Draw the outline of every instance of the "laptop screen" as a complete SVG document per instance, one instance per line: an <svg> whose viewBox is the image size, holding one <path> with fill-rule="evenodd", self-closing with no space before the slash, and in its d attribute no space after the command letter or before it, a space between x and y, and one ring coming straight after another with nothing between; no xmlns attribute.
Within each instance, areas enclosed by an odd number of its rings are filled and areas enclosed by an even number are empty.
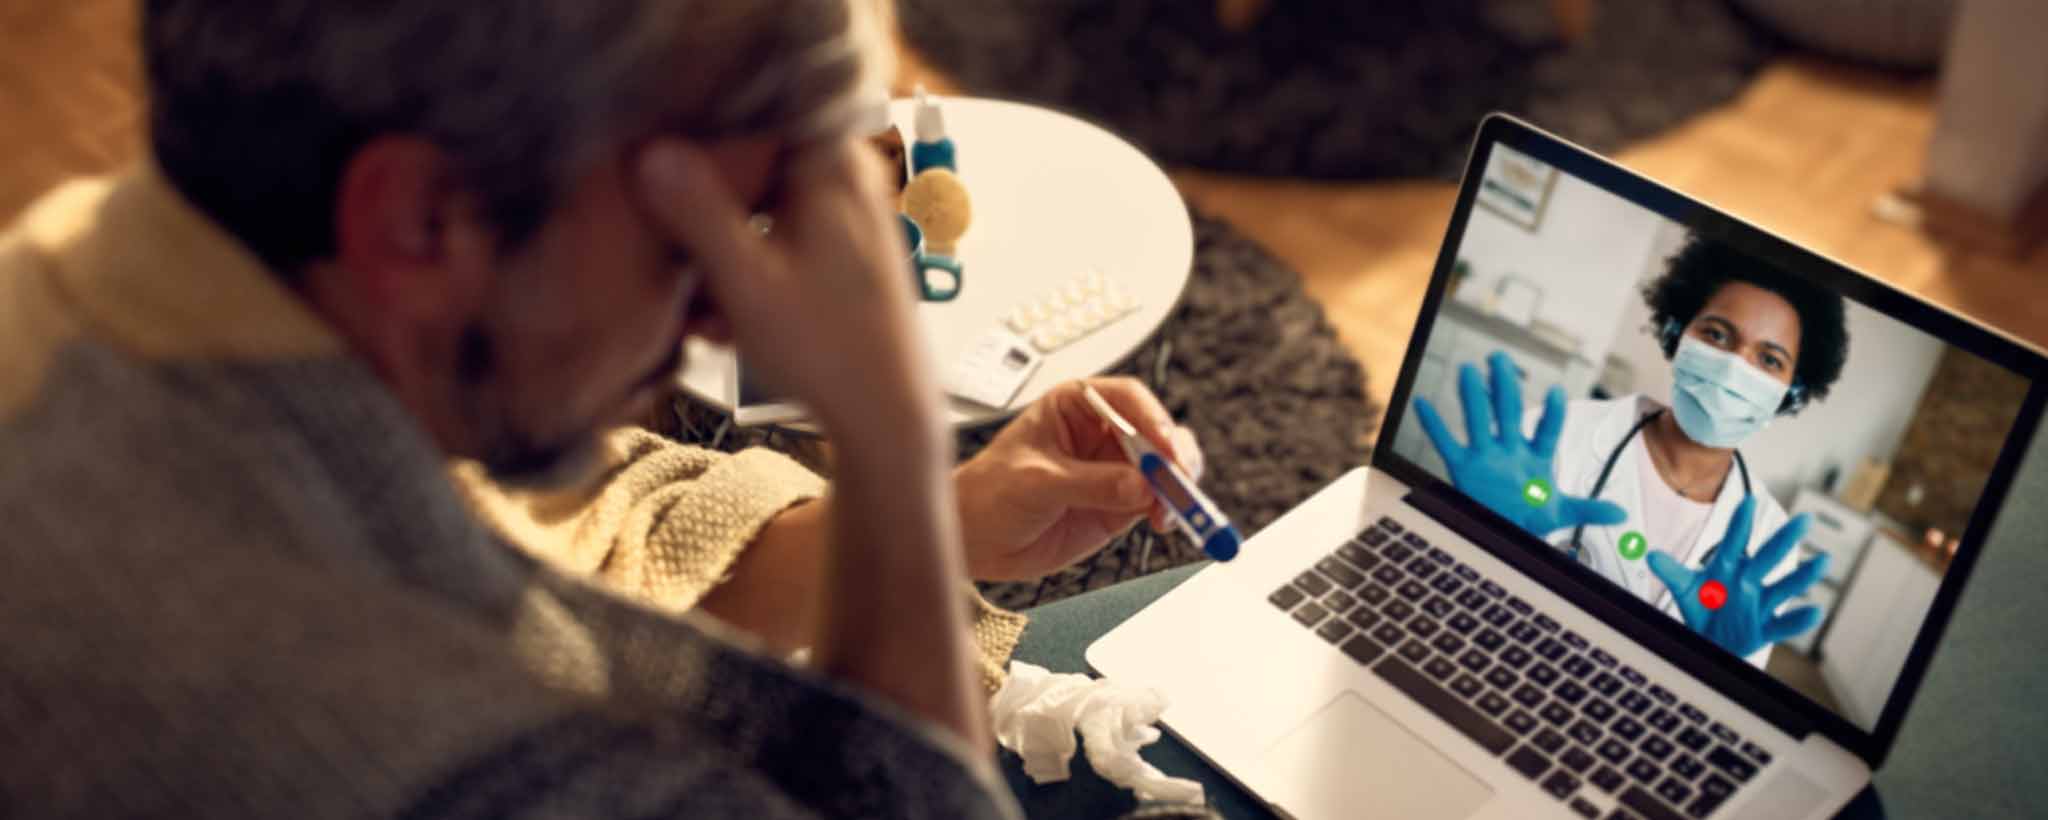
<svg viewBox="0 0 2048 820"><path fill-rule="evenodd" d="M1698 231L1529 154L1496 142L1487 155L1443 296L1437 304L1392 441L1395 451L1602 577L1866 731L1874 730L2032 386L2026 378L1803 275Z"/></svg>

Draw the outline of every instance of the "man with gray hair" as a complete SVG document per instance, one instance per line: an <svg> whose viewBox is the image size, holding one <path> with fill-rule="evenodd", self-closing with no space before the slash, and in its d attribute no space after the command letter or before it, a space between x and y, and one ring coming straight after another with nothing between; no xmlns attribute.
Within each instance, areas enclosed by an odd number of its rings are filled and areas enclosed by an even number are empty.
<svg viewBox="0 0 2048 820"><path fill-rule="evenodd" d="M1016 810L993 772L983 699L1022 622L973 598L966 579L1032 577L1071 563L1159 508L1070 384L1025 410L981 455L956 468L938 391L912 319L901 245L877 170L852 130L887 73L887 53L866 6L838 0L320 2L316 0L146 0L142 28L150 94L150 161L122 174L53 190L0 238L0 453L0 510L9 528L0 590L0 801L53 816L1008 816ZM774 453L715 454L613 426L672 380L686 334L728 339L813 412L835 445L832 486ZM1094 384L1183 465L1199 469L1199 449L1142 385L1100 379ZM809 647L808 669L776 658Z"/></svg>

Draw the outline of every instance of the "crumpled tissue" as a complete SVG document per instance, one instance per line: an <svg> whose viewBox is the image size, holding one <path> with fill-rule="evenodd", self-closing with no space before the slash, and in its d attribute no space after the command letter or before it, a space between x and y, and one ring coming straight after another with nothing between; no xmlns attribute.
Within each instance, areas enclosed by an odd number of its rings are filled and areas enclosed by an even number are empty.
<svg viewBox="0 0 2048 820"><path fill-rule="evenodd" d="M1205 799L1202 784L1189 779L1169 777L1140 757L1137 751L1162 737L1155 723L1168 705L1164 696L1154 689L1129 687L1079 674L1056 674L1027 662L1011 661L1007 680L990 702L997 742L1021 756L1025 773L1038 784L1068 780L1078 731L1092 769L1106 780L1130 790L1141 800L1200 803Z"/></svg>

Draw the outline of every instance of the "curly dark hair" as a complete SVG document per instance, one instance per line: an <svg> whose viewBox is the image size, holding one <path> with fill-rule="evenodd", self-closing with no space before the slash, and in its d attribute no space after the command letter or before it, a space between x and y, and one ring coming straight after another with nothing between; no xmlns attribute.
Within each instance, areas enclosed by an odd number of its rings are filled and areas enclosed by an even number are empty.
<svg viewBox="0 0 2048 820"><path fill-rule="evenodd" d="M1665 272L1644 285L1642 292L1651 313L1651 327L1667 359L1675 355L1680 336L1661 332L1672 323L1681 328L1688 326L1711 298L1730 282L1745 282L1777 294L1793 307L1800 320L1801 342L1792 380L1806 396L1804 403L1789 393L1779 413L1796 413L1804 404L1824 399L1841 374L1848 356L1849 342L1844 298L1839 294L1718 241L1696 235L1668 260Z"/></svg>

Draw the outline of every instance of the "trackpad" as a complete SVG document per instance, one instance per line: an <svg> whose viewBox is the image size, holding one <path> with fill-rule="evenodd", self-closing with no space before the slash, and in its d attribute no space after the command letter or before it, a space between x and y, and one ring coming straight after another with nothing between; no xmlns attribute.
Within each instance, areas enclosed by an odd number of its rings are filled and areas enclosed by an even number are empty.
<svg viewBox="0 0 2048 820"><path fill-rule="evenodd" d="M1289 813L1303 819L1373 817L1460 820L1470 816L1493 795L1490 788L1358 695L1348 692L1337 697L1268 749L1256 783L1262 793Z"/></svg>

